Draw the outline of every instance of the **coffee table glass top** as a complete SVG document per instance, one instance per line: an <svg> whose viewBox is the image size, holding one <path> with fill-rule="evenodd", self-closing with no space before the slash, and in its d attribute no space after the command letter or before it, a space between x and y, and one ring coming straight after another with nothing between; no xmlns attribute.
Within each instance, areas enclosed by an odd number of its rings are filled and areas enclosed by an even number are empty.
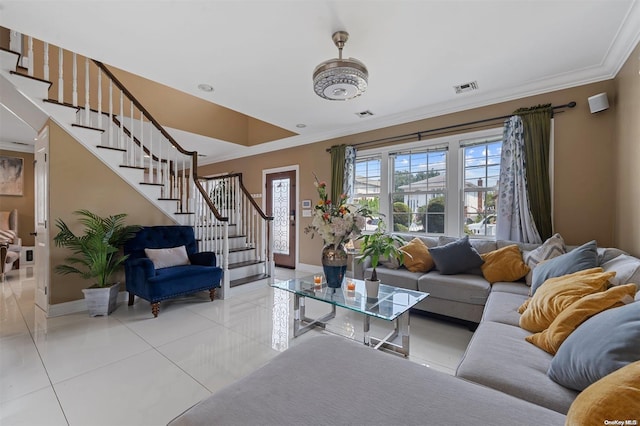
<svg viewBox="0 0 640 426"><path fill-rule="evenodd" d="M346 278L341 288L334 289L327 286L326 281L319 285L314 284L313 276L309 276L285 281L274 282L271 286L302 296L318 300L372 316L387 320L393 320L429 295L426 293L380 284L379 291L377 299L367 299L364 280L350 279L355 285L355 290L347 290Z"/></svg>

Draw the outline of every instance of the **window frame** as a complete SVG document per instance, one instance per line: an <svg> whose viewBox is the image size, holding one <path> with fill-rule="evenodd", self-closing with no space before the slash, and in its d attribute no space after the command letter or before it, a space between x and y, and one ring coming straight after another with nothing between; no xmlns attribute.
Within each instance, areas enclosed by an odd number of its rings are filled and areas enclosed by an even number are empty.
<svg viewBox="0 0 640 426"><path fill-rule="evenodd" d="M446 163L445 220L444 234L432 234L425 232L407 232L417 236L437 236L441 235L454 236L464 236L464 154L464 143L472 140L496 137L502 138L503 131L502 127L493 127L493 128L419 140L406 143L385 146L368 149L357 149L356 160L380 155L380 212L383 216L387 229L391 230L393 213L392 192L393 179L392 154L404 151L418 151L445 145L448 147Z"/></svg>

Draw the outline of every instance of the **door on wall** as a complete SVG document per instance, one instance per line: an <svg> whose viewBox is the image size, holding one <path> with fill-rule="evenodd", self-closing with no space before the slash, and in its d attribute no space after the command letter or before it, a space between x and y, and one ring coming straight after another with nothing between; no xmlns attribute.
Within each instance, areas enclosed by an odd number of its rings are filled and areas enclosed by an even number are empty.
<svg viewBox="0 0 640 426"><path fill-rule="evenodd" d="M274 217L273 222L273 234L274 262L276 266L295 269L295 257L296 249L295 245L296 229L296 172L292 170L274 173L266 175L266 214Z"/></svg>
<svg viewBox="0 0 640 426"><path fill-rule="evenodd" d="M49 234L48 228L49 224L48 216L49 212L48 193L48 177L49 173L48 158L49 145L48 130L46 126L40 133L36 142L34 153L34 177L35 209L34 213L35 225L35 280L36 284L35 295L35 304L46 312L48 312L49 300Z"/></svg>

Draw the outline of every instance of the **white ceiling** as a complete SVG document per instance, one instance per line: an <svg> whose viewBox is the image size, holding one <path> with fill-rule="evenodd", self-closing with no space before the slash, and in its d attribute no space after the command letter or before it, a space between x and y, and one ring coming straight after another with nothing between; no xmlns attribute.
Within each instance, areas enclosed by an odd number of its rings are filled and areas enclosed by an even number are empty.
<svg viewBox="0 0 640 426"><path fill-rule="evenodd" d="M0 0L0 25L7 27L77 52L300 134L287 139L249 148L173 130L187 149L199 149L216 161L356 133L507 100L613 78L640 39L640 5L637 0L418 0L340 1L312 0L115 1L66 1ZM330 36L338 29L351 33L343 54L364 61L370 74L368 90L362 97L346 102L327 101L313 94L311 74L317 64L338 54ZM479 91L456 95L452 86L477 80ZM196 89L199 83L211 84L216 90L209 95ZM2 125L0 140L7 140L5 114L0 110ZM375 116L361 119L356 112L371 110ZM299 122L307 125L302 129L295 127Z"/></svg>

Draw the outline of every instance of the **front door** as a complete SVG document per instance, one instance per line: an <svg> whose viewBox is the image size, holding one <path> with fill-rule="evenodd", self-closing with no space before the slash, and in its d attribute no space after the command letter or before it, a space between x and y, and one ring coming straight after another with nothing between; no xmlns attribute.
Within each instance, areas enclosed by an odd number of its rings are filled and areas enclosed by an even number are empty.
<svg viewBox="0 0 640 426"><path fill-rule="evenodd" d="M266 175L266 213L274 217L273 222L273 232L274 262L276 266L295 269L295 261L296 213L295 209L296 203L296 171L285 171Z"/></svg>
<svg viewBox="0 0 640 426"><path fill-rule="evenodd" d="M48 229L49 223L48 216L49 212L48 197L48 172L49 174L48 157L49 142L47 126L40 133L36 142L34 160L35 210L34 214L35 224L35 280L36 284L35 295L35 304L46 312L48 312L49 300L49 249L48 245L49 237L49 233Z"/></svg>

